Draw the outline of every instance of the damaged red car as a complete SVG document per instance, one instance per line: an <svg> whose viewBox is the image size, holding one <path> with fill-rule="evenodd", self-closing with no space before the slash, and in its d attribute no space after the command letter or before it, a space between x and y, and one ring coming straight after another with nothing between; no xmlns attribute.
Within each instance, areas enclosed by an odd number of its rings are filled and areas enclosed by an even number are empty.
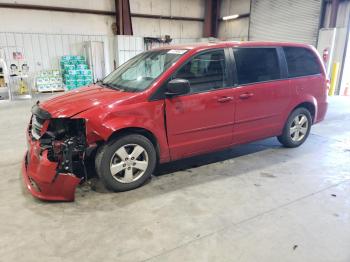
<svg viewBox="0 0 350 262"><path fill-rule="evenodd" d="M181 46L168 46L139 54L122 65L100 82L90 86L75 90L41 103L34 105L27 133L28 149L24 158L22 172L27 187L34 197L46 200L73 201L77 184L87 180L86 163L93 160L96 172L106 187L114 191L124 191L137 188L149 179L157 164L214 151L257 140L275 136L285 147L297 147L307 139L312 125L324 119L327 108L327 89L328 83L323 65L314 48L307 45L286 43L242 42L223 42Z"/></svg>

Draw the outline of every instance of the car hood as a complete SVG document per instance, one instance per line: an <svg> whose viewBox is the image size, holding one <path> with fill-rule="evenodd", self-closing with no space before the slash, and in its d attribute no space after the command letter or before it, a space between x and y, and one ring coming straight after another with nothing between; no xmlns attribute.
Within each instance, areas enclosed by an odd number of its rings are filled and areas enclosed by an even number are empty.
<svg viewBox="0 0 350 262"><path fill-rule="evenodd" d="M70 91L65 94L61 95L40 103L40 107L45 110L49 112L53 118L58 118L71 117L77 114L96 106L103 105L120 100L124 100L133 96L135 96L135 93L124 92L103 87L96 85L93 86L85 87Z"/></svg>

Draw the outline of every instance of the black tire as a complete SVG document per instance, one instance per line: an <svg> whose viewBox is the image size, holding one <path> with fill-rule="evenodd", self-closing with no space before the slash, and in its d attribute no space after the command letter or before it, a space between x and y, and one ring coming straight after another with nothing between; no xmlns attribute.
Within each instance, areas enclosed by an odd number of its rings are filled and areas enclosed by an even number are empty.
<svg viewBox="0 0 350 262"><path fill-rule="evenodd" d="M109 189L117 192L126 191L134 189L144 184L151 176L154 170L156 165L157 159L156 151L151 141L147 138L141 135L137 134L125 134L127 135L120 136L112 140L101 146L96 155L95 161L96 171L99 177L102 181L105 186ZM113 176L111 170L111 161L115 160L116 157L119 162L118 165L123 161L116 155L116 151L121 148L125 146L126 149L128 149L127 145L131 145L136 146L138 145L142 147L146 153L141 153L148 157L144 161L148 162L147 168L145 168L145 171L138 170L132 167L132 164L128 163L121 173L118 173ZM123 171L126 172L126 168L131 169L133 173L134 171L143 173L137 180L128 182L123 182L117 180L123 180L126 176L125 172L123 177ZM129 160L131 160L131 156ZM123 162L127 163L126 161Z"/></svg>
<svg viewBox="0 0 350 262"><path fill-rule="evenodd" d="M296 108L290 115L287 120L283 129L283 131L282 135L278 136L277 138L282 145L289 148L294 148L299 146L304 143L308 136L309 135L312 123L312 118L310 113L306 108L302 107L298 108ZM307 130L303 137L298 141L293 140L293 137L291 133L291 129L295 124L294 120L295 120L297 116L305 116L307 120ZM300 126L305 129L306 127Z"/></svg>

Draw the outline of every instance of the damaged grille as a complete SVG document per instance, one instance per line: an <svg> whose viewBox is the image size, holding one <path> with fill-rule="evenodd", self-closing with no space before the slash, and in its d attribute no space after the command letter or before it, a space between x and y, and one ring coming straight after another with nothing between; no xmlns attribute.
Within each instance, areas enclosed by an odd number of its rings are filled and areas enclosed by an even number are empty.
<svg viewBox="0 0 350 262"><path fill-rule="evenodd" d="M32 120L31 133L33 138L37 140L41 137L41 131L45 120L38 117L39 116L34 115L32 116Z"/></svg>
<svg viewBox="0 0 350 262"><path fill-rule="evenodd" d="M58 163L57 170L58 173L72 173L83 178L84 174L84 154L86 146L85 129L85 119L56 118L51 118L48 124L48 129L45 128L47 122L44 122L44 126L45 132L41 129L40 144L42 150L48 150L48 158L50 161Z"/></svg>
<svg viewBox="0 0 350 262"><path fill-rule="evenodd" d="M85 155L85 150L87 146L86 141L86 130L85 119L57 118L52 118L49 112L39 107L38 103L32 107L32 116L28 130L32 140L38 141L40 146L40 155L42 155L45 150L47 153L47 158L49 161L57 163L56 174L65 173L69 173L81 178L86 177L86 173L84 161ZM35 188L35 183L31 185Z"/></svg>

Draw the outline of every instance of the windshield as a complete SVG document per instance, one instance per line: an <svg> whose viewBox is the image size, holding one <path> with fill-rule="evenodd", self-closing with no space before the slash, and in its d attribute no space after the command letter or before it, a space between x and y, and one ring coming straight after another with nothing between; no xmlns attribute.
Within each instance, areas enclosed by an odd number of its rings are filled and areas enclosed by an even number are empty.
<svg viewBox="0 0 350 262"><path fill-rule="evenodd" d="M104 79L102 83L107 86L112 88L124 90L133 92L142 91L148 88L154 80L158 77L184 54L188 50L170 50L169 49L165 50L149 51L140 54L131 59L119 67Z"/></svg>

